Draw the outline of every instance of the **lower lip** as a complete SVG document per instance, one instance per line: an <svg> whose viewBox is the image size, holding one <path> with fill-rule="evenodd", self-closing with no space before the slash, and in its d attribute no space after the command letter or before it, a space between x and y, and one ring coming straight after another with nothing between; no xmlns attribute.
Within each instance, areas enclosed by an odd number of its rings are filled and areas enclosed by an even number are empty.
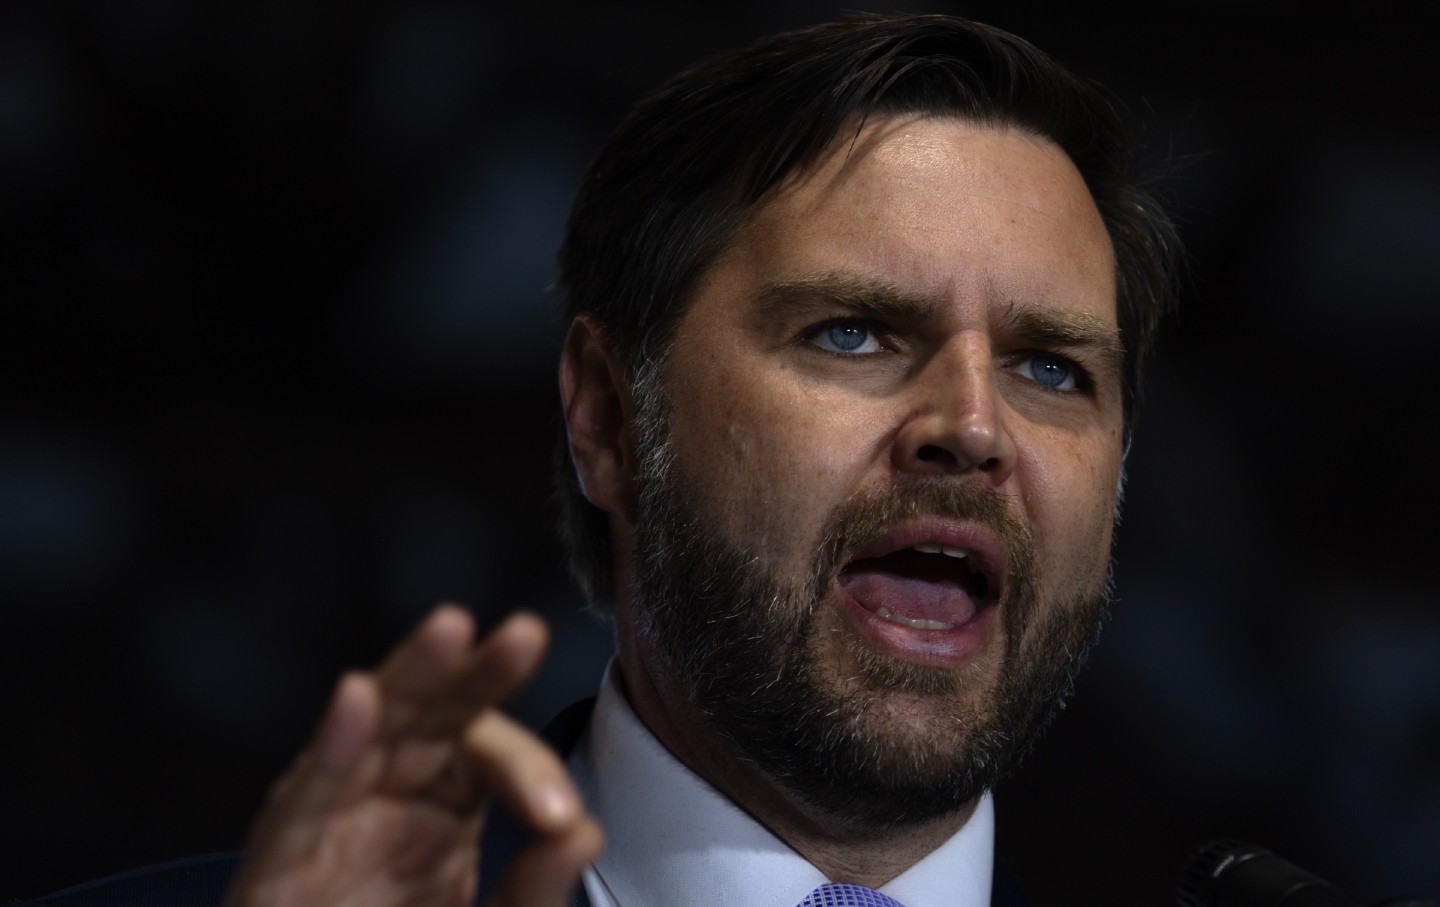
<svg viewBox="0 0 1440 907"><path fill-rule="evenodd" d="M987 648L995 632L997 608L989 605L979 608L969 620L950 629L918 629L888 620L869 610L842 590L844 605L851 624L871 648L905 661L924 666L949 669L959 669L970 663Z"/></svg>

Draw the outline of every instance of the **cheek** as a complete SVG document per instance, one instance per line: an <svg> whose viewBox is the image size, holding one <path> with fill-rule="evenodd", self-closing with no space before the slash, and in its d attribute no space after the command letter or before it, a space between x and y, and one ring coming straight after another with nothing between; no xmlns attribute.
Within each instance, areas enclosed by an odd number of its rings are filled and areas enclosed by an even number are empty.
<svg viewBox="0 0 1440 907"><path fill-rule="evenodd" d="M1070 438L1052 438L1039 453L1032 447L1020 452L1021 466L1025 474L1023 497L1035 531L1037 550L1044 576L1061 577L1067 584L1082 580L1097 583L1103 580L1108 563L1119 469L1118 442Z"/></svg>
<svg viewBox="0 0 1440 907"><path fill-rule="evenodd" d="M672 438L678 463L712 515L721 521L724 530L760 555L777 559L813 556L813 538L828 512L860 484L859 466L865 460L854 407L838 407L801 387L773 388L737 370L695 389L683 404L678 399L672 419ZM830 413L846 414L846 418L831 418Z"/></svg>

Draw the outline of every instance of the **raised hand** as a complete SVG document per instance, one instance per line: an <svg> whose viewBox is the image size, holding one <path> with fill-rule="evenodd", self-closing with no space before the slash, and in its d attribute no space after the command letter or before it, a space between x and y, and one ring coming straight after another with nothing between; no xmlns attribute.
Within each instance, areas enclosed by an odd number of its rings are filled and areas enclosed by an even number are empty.
<svg viewBox="0 0 1440 907"><path fill-rule="evenodd" d="M493 907L559 907L566 904L583 868L600 852L601 836L558 757L547 745L495 708L538 668L549 634L534 615L514 615L476 646L471 616L457 607L438 608L372 673L352 672L341 679L314 739L270 792L251 833L246 855L225 907L378 907L470 905L477 885L477 843L491 799L496 798L535 832L535 841L512 862L492 901Z"/></svg>

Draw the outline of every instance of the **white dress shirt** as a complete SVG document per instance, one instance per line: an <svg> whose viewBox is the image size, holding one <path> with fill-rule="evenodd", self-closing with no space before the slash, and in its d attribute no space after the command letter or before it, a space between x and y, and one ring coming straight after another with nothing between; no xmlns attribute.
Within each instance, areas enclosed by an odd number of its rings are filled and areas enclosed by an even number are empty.
<svg viewBox="0 0 1440 907"><path fill-rule="evenodd" d="M606 849L582 878L593 907L680 907L729 903L754 907L795 907L816 887L828 881L819 870L674 757L639 720L617 686L618 670L613 662L605 676L589 727L570 756L569 766L588 805L605 831ZM993 803L987 791L964 826L947 841L880 889L907 907L989 907L993 859Z"/></svg>

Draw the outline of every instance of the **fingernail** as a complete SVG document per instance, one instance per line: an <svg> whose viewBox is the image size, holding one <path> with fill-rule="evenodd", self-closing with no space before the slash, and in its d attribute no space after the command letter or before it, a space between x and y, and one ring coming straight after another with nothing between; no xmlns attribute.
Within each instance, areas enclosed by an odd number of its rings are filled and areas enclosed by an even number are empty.
<svg viewBox="0 0 1440 907"><path fill-rule="evenodd" d="M575 809L574 799L571 793L559 783L551 782L542 784L535 790L532 801L537 820L541 825L558 828L567 824L573 817Z"/></svg>

